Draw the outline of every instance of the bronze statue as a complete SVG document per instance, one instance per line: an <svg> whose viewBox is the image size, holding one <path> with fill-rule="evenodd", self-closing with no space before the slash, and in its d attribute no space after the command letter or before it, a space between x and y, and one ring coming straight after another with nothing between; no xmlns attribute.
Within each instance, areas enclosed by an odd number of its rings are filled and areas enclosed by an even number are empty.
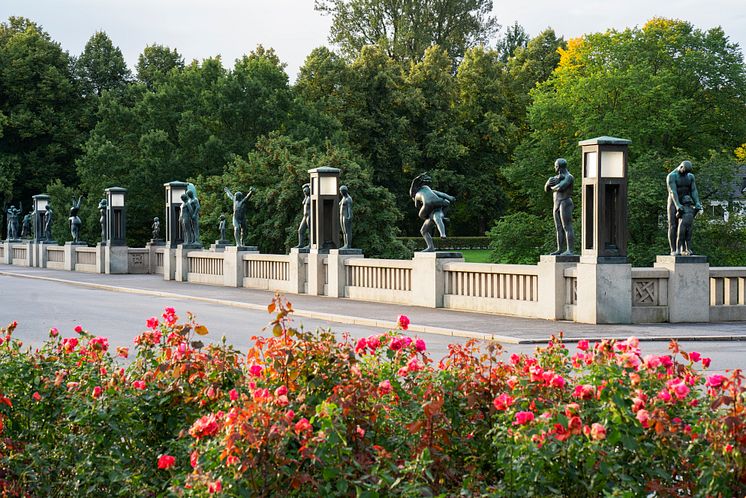
<svg viewBox="0 0 746 498"><path fill-rule="evenodd" d="M677 240L677 255L683 255L687 256L694 255L691 248L692 240L692 231L694 218L698 212L694 205L692 198L688 195L684 195L681 199L681 204L682 208L676 215L678 219Z"/></svg>
<svg viewBox="0 0 746 498"><path fill-rule="evenodd" d="M343 234L343 245L340 249L351 249L352 231L352 222L353 214L352 209L353 201L348 192L348 188L346 185L342 185L339 190L342 197L339 203L340 226Z"/></svg>
<svg viewBox="0 0 746 498"><path fill-rule="evenodd" d="M182 233L183 245L189 245L194 243L194 239L192 208L189 197L186 192L181 194L182 205L181 205L179 217L179 222L181 227Z"/></svg>
<svg viewBox="0 0 746 498"><path fill-rule="evenodd" d="M246 203L254 193L253 187L250 187L245 197L242 192L238 191L234 194L225 186L224 190L229 199L233 202L233 215L232 222L234 229L234 237L237 248L243 246L247 230L246 223ZM225 240L225 236L224 231L221 231L221 240ZM221 214L221 219L225 219L224 218Z"/></svg>
<svg viewBox="0 0 746 498"><path fill-rule="evenodd" d="M51 233L53 224L53 217L54 213L50 204L47 204L44 219L44 240L48 241L52 241L52 237Z"/></svg>
<svg viewBox="0 0 746 498"><path fill-rule="evenodd" d="M28 212L23 218L22 223L21 238L30 238L32 235L32 224L33 212Z"/></svg>
<svg viewBox="0 0 746 498"><path fill-rule="evenodd" d="M679 166L667 175L668 200L667 204L668 226L668 237L671 255L681 255L680 246L678 239L679 227L680 223L685 211L682 200L685 196L689 196L693 204L693 210L698 211L703 211L699 198L694 176L691 172L693 167L691 162L686 160L681 162ZM687 245L687 255L693 255L690 245ZM694 216L692 216L692 224ZM691 226L689 230L691 233Z"/></svg>
<svg viewBox="0 0 746 498"><path fill-rule="evenodd" d="M81 195L77 201L73 198L72 203L70 210L69 222L72 238L73 236L73 243L77 244L79 241L80 230L82 222L78 215L83 197Z"/></svg>
<svg viewBox="0 0 746 498"><path fill-rule="evenodd" d="M153 217L153 222L151 227L152 231L152 241L156 241L160 239L160 228L161 230L159 217Z"/></svg>
<svg viewBox="0 0 746 498"><path fill-rule="evenodd" d="M304 198L302 202L303 215L298 230L298 249L306 249L310 246L310 242L304 245L304 241L306 241L310 220L310 206L311 202L310 197L310 184L306 182L302 187Z"/></svg>
<svg viewBox="0 0 746 498"><path fill-rule="evenodd" d="M569 173L566 160L562 158L558 158L554 164L556 175L549 178L544 186L545 192L553 192L553 215L556 233L557 250L551 253L551 255L561 255L566 256L573 255L574 239L574 233L572 225L572 213L574 205L571 197L572 193L574 180L573 176Z"/></svg>
<svg viewBox="0 0 746 498"><path fill-rule="evenodd" d="M104 245L107 241L107 217L108 201L104 198L99 201L98 208L100 212L100 218L99 220L101 228L101 240Z"/></svg>
<svg viewBox="0 0 746 498"><path fill-rule="evenodd" d="M415 178L412 182L410 188L410 197L412 198L417 209L419 218L425 220L420 231L425 241L427 246L422 252L434 252L436 249L432 239L432 232L434 227L437 227L441 238L446 238L446 233L444 221L445 217L444 210L453 203L456 199L448 194L431 189L429 185L432 180L427 173L423 173Z"/></svg>
<svg viewBox="0 0 746 498"><path fill-rule="evenodd" d="M200 224L199 219L201 208L200 202L197 197L196 187L192 183L188 183L186 192L190 209L191 223L191 244L200 243Z"/></svg>
<svg viewBox="0 0 746 498"><path fill-rule="evenodd" d="M18 219L21 212L22 211L20 207L10 206L7 211L7 240L18 240L19 236L19 223Z"/></svg>

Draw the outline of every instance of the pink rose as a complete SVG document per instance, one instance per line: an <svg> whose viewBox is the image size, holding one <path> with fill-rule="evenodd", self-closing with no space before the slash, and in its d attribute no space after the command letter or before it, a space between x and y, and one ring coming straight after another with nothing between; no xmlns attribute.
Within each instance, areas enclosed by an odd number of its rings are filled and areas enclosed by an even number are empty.
<svg viewBox="0 0 746 498"><path fill-rule="evenodd" d="M371 336L367 338L367 346L373 351L375 351L379 346L380 348L380 338L377 336Z"/></svg>
<svg viewBox="0 0 746 498"><path fill-rule="evenodd" d="M535 417L533 412L529 411L521 411L516 413L514 425L523 425L527 424L532 421Z"/></svg>
<svg viewBox="0 0 746 498"><path fill-rule="evenodd" d="M709 368L709 367L711 363L711 358L707 357L703 358L702 359L702 366L705 368Z"/></svg>
<svg viewBox="0 0 746 498"><path fill-rule="evenodd" d="M49 332L49 335L52 337L57 337L59 333L58 329L56 327L52 327Z"/></svg>
<svg viewBox="0 0 746 498"><path fill-rule="evenodd" d="M364 354L367 346L367 342L365 338L360 338L357 342L355 348L355 352L359 354Z"/></svg>
<svg viewBox="0 0 746 498"><path fill-rule="evenodd" d="M293 420L295 416L295 412L291 409L286 412L284 416L285 420L289 423Z"/></svg>
<svg viewBox="0 0 746 498"><path fill-rule="evenodd" d="M649 412L646 410L642 409L637 412L636 417L643 427L647 428L649 426L650 416Z"/></svg>
<svg viewBox="0 0 746 498"><path fill-rule="evenodd" d="M589 348L589 341L584 339L578 341L577 346L578 349L583 351L587 351Z"/></svg>
<svg viewBox="0 0 746 498"><path fill-rule="evenodd" d="M92 393L92 397L95 399L99 398L103 392L103 389L99 386L95 386Z"/></svg>
<svg viewBox="0 0 746 498"><path fill-rule="evenodd" d="M400 315L397 319L397 326L401 329L403 330L407 330L409 326L410 322L409 318L405 315Z"/></svg>
<svg viewBox="0 0 746 498"><path fill-rule="evenodd" d="M158 327L159 323L158 319L155 317L150 317L146 322L147 329L148 328L154 330Z"/></svg>
<svg viewBox="0 0 746 498"><path fill-rule="evenodd" d="M274 392L275 395L278 396L287 395L288 391L288 389L285 385L281 385L283 386L278 387Z"/></svg>
<svg viewBox="0 0 746 498"><path fill-rule="evenodd" d="M423 365L416 358L412 358L408 363L407 366L407 370L410 372L415 372L419 371L423 369Z"/></svg>
<svg viewBox="0 0 746 498"><path fill-rule="evenodd" d="M560 388L564 388L566 382L564 378L562 376L558 375L553 375L551 379L550 384L552 387Z"/></svg>
<svg viewBox="0 0 746 498"><path fill-rule="evenodd" d="M159 456L157 464L159 469L166 470L174 467L175 463L175 457L165 454L160 456Z"/></svg>
<svg viewBox="0 0 746 498"><path fill-rule="evenodd" d="M689 393L690 389L684 382L681 382L676 384L673 386L674 392L678 399L682 399L686 397Z"/></svg>
<svg viewBox="0 0 746 498"><path fill-rule="evenodd" d="M418 338L415 342L415 349L420 352L424 352L426 349L426 344L424 340Z"/></svg>
<svg viewBox="0 0 746 498"><path fill-rule="evenodd" d="M137 380L132 383L133 388L140 390L145 390L146 388L146 382L142 380Z"/></svg>
<svg viewBox="0 0 746 498"><path fill-rule="evenodd" d="M251 376L257 377L261 376L262 372L263 369L261 365L257 365L255 364L249 368L249 372Z"/></svg>
<svg viewBox="0 0 746 498"><path fill-rule="evenodd" d="M77 325L74 329L75 332L78 333L82 333L83 331L83 329L81 325Z"/></svg>
<svg viewBox="0 0 746 498"><path fill-rule="evenodd" d="M654 369L661 365L661 359L660 357L656 355L650 354L651 355L646 355L643 360L645 367L649 369Z"/></svg>
<svg viewBox="0 0 746 498"><path fill-rule="evenodd" d="M657 396L660 399L665 402L669 402L672 398L671 394L666 390L664 389L665 390L661 390Z"/></svg>
<svg viewBox="0 0 746 498"><path fill-rule="evenodd" d="M593 423L591 427L590 434L592 439L597 440L602 440L606 438L606 429L602 424L598 423Z"/></svg>
<svg viewBox="0 0 746 498"><path fill-rule="evenodd" d="M705 386L714 388L721 387L727 379L724 375L715 374L707 378Z"/></svg>
<svg viewBox="0 0 746 498"><path fill-rule="evenodd" d="M700 361L699 360L701 359L701 354L698 352L694 351L688 354L689 358L689 360L695 363Z"/></svg>
<svg viewBox="0 0 746 498"><path fill-rule="evenodd" d="M231 401L236 401L238 398L238 393L236 389L234 388L229 391L229 397Z"/></svg>
<svg viewBox="0 0 746 498"><path fill-rule="evenodd" d="M41 396L38 392L34 392L32 396L32 397L35 401L39 401L41 400Z"/></svg>
<svg viewBox="0 0 746 498"><path fill-rule="evenodd" d="M215 481L208 484L208 493L212 494L216 493L220 493L222 490L222 485L221 481L217 480L219 481Z"/></svg>
<svg viewBox="0 0 746 498"><path fill-rule="evenodd" d="M392 339L390 345L389 343L389 348L394 351L398 351L402 349L403 347L403 342L401 338L400 337L396 337Z"/></svg>
<svg viewBox="0 0 746 498"><path fill-rule="evenodd" d="M393 389L389 380L383 380L385 381L380 382L378 387L378 391L380 395L385 395L391 393Z"/></svg>
<svg viewBox="0 0 746 498"><path fill-rule="evenodd" d="M302 432L308 431L312 430L312 427L309 421L305 418L301 418L295 425L294 428L295 432L299 434Z"/></svg>
<svg viewBox="0 0 746 498"><path fill-rule="evenodd" d="M505 393L502 393L493 400L493 404L496 410L501 411L508 410L506 409L513 405L514 401L513 397Z"/></svg>

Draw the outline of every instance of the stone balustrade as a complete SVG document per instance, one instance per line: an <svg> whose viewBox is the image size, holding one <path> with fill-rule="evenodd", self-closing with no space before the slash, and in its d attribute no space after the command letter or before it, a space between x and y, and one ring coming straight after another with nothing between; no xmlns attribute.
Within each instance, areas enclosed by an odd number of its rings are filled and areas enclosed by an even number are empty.
<svg viewBox="0 0 746 498"><path fill-rule="evenodd" d="M0 262L13 265L98 273L146 273L163 275L164 279L214 285L278 291L293 294L323 295L368 301L444 308L555 320L573 320L593 323L586 299L589 288L605 295L619 316L629 316L629 323L729 321L746 321L746 268L710 268L704 257L659 256L655 268L634 268L614 273L613 292L603 289L605 274L590 272L571 258L543 256L538 265L514 265L465 263L458 253L417 253L411 261L365 258L360 252L331 250L328 254L293 250L287 255L270 255L228 246L221 251L168 248L156 245L140 248L74 245L68 242L65 246L6 241L0 244ZM578 291L580 281L584 281L582 296ZM589 275L596 279L588 285Z"/></svg>
<svg viewBox="0 0 746 498"><path fill-rule="evenodd" d="M740 267L716 267L709 270L710 321L733 321L746 320L746 268Z"/></svg>

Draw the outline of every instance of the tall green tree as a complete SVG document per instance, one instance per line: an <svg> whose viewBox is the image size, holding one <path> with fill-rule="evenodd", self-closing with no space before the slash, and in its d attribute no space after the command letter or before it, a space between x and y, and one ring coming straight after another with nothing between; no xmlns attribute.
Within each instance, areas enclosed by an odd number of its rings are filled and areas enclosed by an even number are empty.
<svg viewBox="0 0 746 498"><path fill-rule="evenodd" d="M154 44L145 47L143 51L138 57L138 62L136 66L136 74L137 80L146 84L151 90L166 79L171 70L181 71L185 66L183 57L179 54L177 50L162 45Z"/></svg>
<svg viewBox="0 0 746 498"><path fill-rule="evenodd" d="M481 44L489 44L499 27L496 18L491 15L493 0L404 0L393 2L386 0L316 0L315 6L317 10L332 16L332 23L329 41L338 45L348 58L354 59L364 46L379 44L385 48L387 55L398 61L419 61L424 57L425 51L430 45L437 45L446 50L452 59L459 60L468 48Z"/></svg>
<svg viewBox="0 0 746 498"><path fill-rule="evenodd" d="M512 57L513 57L519 48L525 48L530 40L530 37L523 27L516 20L513 25L507 27L504 35L500 37L495 47L500 54L500 60L505 63Z"/></svg>
<svg viewBox="0 0 746 498"><path fill-rule="evenodd" d="M121 90L132 76L124 60L121 50L115 46L109 36L104 31L98 31L87 42L82 53L75 62L75 72L80 81L81 87L84 95L95 95L100 97L104 91Z"/></svg>
<svg viewBox="0 0 746 498"><path fill-rule="evenodd" d="M12 17L6 22L0 23L0 111L0 205L19 200L30 203L31 196L42 192L50 180L57 179L68 185L77 182L74 165L83 136L82 111L84 106L72 73L70 56L39 26L26 18Z"/></svg>

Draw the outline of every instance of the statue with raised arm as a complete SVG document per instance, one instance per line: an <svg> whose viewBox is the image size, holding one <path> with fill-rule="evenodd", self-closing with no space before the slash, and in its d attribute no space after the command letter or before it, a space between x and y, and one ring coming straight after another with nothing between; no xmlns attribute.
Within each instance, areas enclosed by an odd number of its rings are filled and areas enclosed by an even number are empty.
<svg viewBox="0 0 746 498"><path fill-rule="evenodd" d="M188 202L190 207L191 223L191 244L200 243L200 224L199 220L201 208L200 202L197 197L196 187L192 183L188 183L186 189L186 194L188 198Z"/></svg>
<svg viewBox="0 0 746 498"><path fill-rule="evenodd" d="M311 244L303 244L306 240L310 222L310 207L311 203L310 194L310 184L306 183L302 187L304 198L302 202L302 219L298 229L298 244L297 248L302 249L307 249Z"/></svg>
<svg viewBox="0 0 746 498"><path fill-rule="evenodd" d="M98 208L100 215L99 221L101 228L101 237L102 245L106 243L108 238L107 235L107 216L108 202L105 197L99 201Z"/></svg>
<svg viewBox="0 0 746 498"><path fill-rule="evenodd" d="M54 213L50 204L47 204L44 219L44 227L43 234L44 240L48 241L52 241L52 237L51 232L52 230Z"/></svg>
<svg viewBox="0 0 746 498"><path fill-rule="evenodd" d="M686 160L681 162L679 166L667 175L667 180L668 200L667 204L668 226L668 237L671 254L677 256L682 254L678 240L680 223L683 216L687 210L682 201L686 195L693 202L693 211L702 211L701 203L699 198L694 176L692 172L693 167L690 161ZM693 255L690 245L686 247L686 255ZM689 227L689 232L691 235L691 227ZM693 215L691 222L693 223Z"/></svg>
<svg viewBox="0 0 746 498"><path fill-rule="evenodd" d="M342 185L339 190L342 197L339 203L340 226L343 234L343 245L340 249L351 249L352 232L352 223L353 215L352 208L353 202L351 197L348 192L348 188L346 185Z"/></svg>
<svg viewBox="0 0 746 498"><path fill-rule="evenodd" d="M82 222L78 215L83 197L81 195L77 201L73 198L72 201L72 205L70 209L69 223L74 245L75 244L79 243L80 227L81 229Z"/></svg>
<svg viewBox="0 0 746 498"><path fill-rule="evenodd" d="M446 231L444 222L445 218L445 211L456 199L451 195L431 189L430 184L432 180L428 173L423 173L415 178L412 182L410 188L410 197L412 198L417 209L419 218L425 220L420 231L425 241L427 246L422 252L434 252L436 249L432 239L432 234L434 227L437 227L441 238L446 238Z"/></svg>
<svg viewBox="0 0 746 498"><path fill-rule="evenodd" d="M551 255L557 255L568 256L573 255L574 239L574 233L572 223L572 214L574 206L572 199L572 194L574 179L568 170L567 162L564 158L559 158L555 161L554 166L556 175L549 178L545 184L544 188L546 192L552 192L553 198L553 217L555 226L557 246L557 250L551 253Z"/></svg>
<svg viewBox="0 0 746 498"><path fill-rule="evenodd" d="M232 194L229 188L225 187L224 190L229 199L233 202L233 213L232 222L234 229L234 237L237 248L243 246L247 230L246 223L246 202L250 199L254 192L254 188L251 186L245 196L240 190ZM225 240L224 234L221 234L221 239Z"/></svg>

